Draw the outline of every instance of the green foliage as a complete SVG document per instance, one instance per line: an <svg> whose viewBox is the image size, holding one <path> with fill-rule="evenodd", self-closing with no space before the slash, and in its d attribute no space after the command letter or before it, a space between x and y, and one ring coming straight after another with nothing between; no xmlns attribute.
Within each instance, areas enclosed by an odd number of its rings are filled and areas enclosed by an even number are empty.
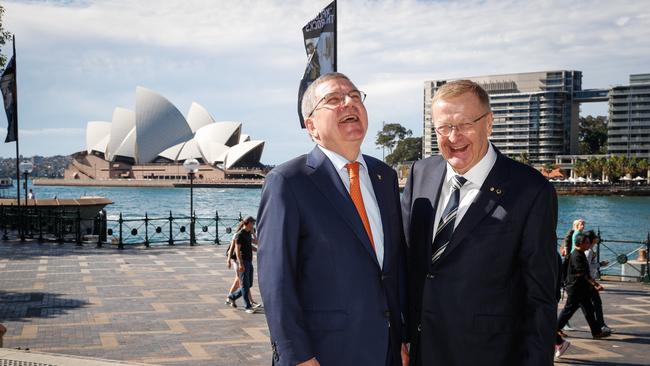
<svg viewBox="0 0 650 366"><path fill-rule="evenodd" d="M607 117L603 116L598 116L594 117L590 115L586 117L580 117L579 124L579 133L578 137L579 145L579 154L606 154L607 132Z"/></svg>
<svg viewBox="0 0 650 366"><path fill-rule="evenodd" d="M397 123L388 123L383 126L382 130L377 133L375 144L381 148L387 148L391 153L398 142L403 139L412 135L412 130L404 128L401 124Z"/></svg>
<svg viewBox="0 0 650 366"><path fill-rule="evenodd" d="M393 152L386 157L386 163L392 166L396 166L397 164L402 162L419 160L421 158L422 148L422 137L407 137L397 142L397 144Z"/></svg>

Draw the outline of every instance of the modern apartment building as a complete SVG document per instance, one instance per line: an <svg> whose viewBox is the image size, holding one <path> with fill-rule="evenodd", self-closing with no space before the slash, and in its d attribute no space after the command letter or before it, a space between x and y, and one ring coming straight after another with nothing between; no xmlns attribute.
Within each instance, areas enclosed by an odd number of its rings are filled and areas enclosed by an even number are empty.
<svg viewBox="0 0 650 366"><path fill-rule="evenodd" d="M650 74L630 75L629 85L612 87L609 94L609 116L607 149L609 154L633 157L650 158Z"/></svg>
<svg viewBox="0 0 650 366"><path fill-rule="evenodd" d="M514 158L526 155L531 163L555 162L555 155L578 154L578 139L579 102L606 101L607 90L582 90L582 71L559 70L550 71L471 77L458 79L468 79L478 83L489 93L494 117L493 131L491 140L502 153ZM427 157L438 153L436 138L431 115L431 99L438 88L447 82L455 79L426 81L424 89L424 127L423 156Z"/></svg>

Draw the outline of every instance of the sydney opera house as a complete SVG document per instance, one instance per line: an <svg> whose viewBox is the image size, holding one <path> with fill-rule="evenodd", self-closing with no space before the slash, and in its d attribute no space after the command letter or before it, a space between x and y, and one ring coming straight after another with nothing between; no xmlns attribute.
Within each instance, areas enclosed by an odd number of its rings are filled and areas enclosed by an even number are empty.
<svg viewBox="0 0 650 366"><path fill-rule="evenodd" d="M192 103L186 117L168 100L154 91L137 86L135 111L119 107L115 108L111 122L93 121L87 123L86 136L86 150L73 154L73 160L65 172L65 179L124 179L177 180L186 179L187 175L181 164L188 159L197 159L201 164L196 176L197 180L214 181L227 179L260 178L264 170L260 163L265 141L251 139L249 135L242 133L242 123L231 121L216 121L205 108L196 103Z"/></svg>

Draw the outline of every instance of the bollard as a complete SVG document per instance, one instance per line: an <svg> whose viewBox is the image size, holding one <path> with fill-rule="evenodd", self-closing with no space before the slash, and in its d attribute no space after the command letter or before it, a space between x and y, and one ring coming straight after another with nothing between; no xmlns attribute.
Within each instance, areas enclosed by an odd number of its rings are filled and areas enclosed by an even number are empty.
<svg viewBox="0 0 650 366"><path fill-rule="evenodd" d="M42 227L43 223L42 214L42 210L39 209L38 212L38 219L39 237L39 242L42 242L43 240L43 232Z"/></svg>
<svg viewBox="0 0 650 366"><path fill-rule="evenodd" d="M195 212L193 212L191 213L190 224L190 246L194 246L196 242L195 229Z"/></svg>

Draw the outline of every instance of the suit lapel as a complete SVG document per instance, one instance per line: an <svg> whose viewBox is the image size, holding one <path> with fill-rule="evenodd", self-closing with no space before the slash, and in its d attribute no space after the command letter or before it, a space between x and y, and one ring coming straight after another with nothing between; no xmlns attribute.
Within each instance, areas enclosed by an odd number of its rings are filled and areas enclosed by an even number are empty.
<svg viewBox="0 0 650 366"><path fill-rule="evenodd" d="M394 194L391 186L383 181L389 177L378 165L375 161L364 155L364 159L368 167L368 171L372 184L374 193L379 209L381 220L381 225L384 238L383 242L384 248L384 262L382 267L384 271L389 265L389 261L392 256L388 254L390 249L392 229L390 224L389 212L393 212L395 211L390 209L390 203L386 200L394 198ZM371 247L373 256L377 257Z"/></svg>
<svg viewBox="0 0 650 366"><path fill-rule="evenodd" d="M307 165L314 169L309 176L316 187L321 191L351 229L379 267L376 255L371 245L370 241L353 202L338 173L331 162L319 148L315 147L309 155L307 161Z"/></svg>
<svg viewBox="0 0 650 366"><path fill-rule="evenodd" d="M438 202L444 179L446 172L446 162L442 159L433 162L437 163L432 167L426 167L423 171L423 179L418 185L423 188L419 197L421 196L429 199L432 205L432 214L427 227L425 244L427 248L427 257L429 263L432 256L433 231L436 211L438 206ZM442 164L442 169L438 169L438 165Z"/></svg>
<svg viewBox="0 0 650 366"><path fill-rule="evenodd" d="M504 158L497 150L497 158L496 162L482 186L477 196L470 206L459 224L455 229L450 243L440 259L441 261L458 246L465 238L481 221L484 217L493 211L501 199L505 190L504 187L509 175Z"/></svg>

